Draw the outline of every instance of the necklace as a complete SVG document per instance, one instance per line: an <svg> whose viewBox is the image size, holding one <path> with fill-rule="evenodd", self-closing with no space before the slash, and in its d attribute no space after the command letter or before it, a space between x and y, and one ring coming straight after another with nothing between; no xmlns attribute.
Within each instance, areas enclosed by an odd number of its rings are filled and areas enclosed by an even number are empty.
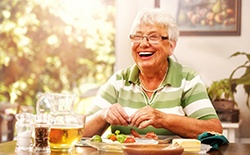
<svg viewBox="0 0 250 155"><path fill-rule="evenodd" d="M153 93L160 88L158 87L161 86L161 85L165 79L166 75L167 74L165 74L161 82L157 88L153 90L146 89L143 85L140 77L139 76L140 85L144 91L148 92L149 93Z"/></svg>

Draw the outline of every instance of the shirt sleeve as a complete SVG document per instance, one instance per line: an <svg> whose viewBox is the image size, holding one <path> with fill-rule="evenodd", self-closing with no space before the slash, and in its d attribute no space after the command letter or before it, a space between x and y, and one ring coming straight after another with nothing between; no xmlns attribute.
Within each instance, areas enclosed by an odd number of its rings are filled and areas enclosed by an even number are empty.
<svg viewBox="0 0 250 155"><path fill-rule="evenodd" d="M198 74L191 79L186 81L184 85L184 94L182 100L182 105L187 116L194 118L201 119L205 119L203 120L214 118L218 118L218 117L209 97L205 86L203 82Z"/></svg>

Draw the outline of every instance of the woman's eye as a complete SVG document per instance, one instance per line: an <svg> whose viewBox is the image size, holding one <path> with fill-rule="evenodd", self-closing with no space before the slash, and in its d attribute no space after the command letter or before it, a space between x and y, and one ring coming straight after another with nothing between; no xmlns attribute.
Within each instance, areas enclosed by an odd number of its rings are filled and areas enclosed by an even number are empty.
<svg viewBox="0 0 250 155"><path fill-rule="evenodd" d="M143 37L141 36L136 36L133 38L137 39L141 39Z"/></svg>
<svg viewBox="0 0 250 155"><path fill-rule="evenodd" d="M154 35L153 35L148 38L152 39L158 39L158 36Z"/></svg>

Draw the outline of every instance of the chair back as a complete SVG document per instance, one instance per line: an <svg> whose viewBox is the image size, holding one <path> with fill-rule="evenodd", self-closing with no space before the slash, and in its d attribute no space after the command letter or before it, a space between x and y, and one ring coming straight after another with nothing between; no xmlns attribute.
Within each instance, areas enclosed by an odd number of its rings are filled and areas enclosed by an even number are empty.
<svg viewBox="0 0 250 155"><path fill-rule="evenodd" d="M9 141L13 140L15 136L15 125L16 121L15 114L21 112L21 109L27 109L28 112L32 113L34 112L34 108L33 107L25 106L21 106L20 104L14 103L4 102L0 102L0 142Z"/></svg>

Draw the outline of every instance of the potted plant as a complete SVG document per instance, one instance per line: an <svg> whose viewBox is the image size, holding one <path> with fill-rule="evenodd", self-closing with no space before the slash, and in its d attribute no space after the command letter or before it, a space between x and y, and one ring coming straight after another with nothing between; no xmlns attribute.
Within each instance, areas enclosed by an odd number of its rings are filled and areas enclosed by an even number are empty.
<svg viewBox="0 0 250 155"><path fill-rule="evenodd" d="M231 84L229 79L227 78L216 81L215 81L207 88L208 94L211 100L214 107L219 118L222 122L239 122L239 109L236 107L238 106L234 99L232 90L231 89Z"/></svg>
<svg viewBox="0 0 250 155"><path fill-rule="evenodd" d="M237 91L236 92L236 87L239 85L243 85L244 90L247 95L246 104L247 107L250 108L249 100L250 96L250 54L245 52L237 52L233 54L229 57L244 56L246 56L247 60L242 64L234 69L230 75L229 78L231 92L233 92L233 96L232 97L235 102L234 95ZM242 70L243 68L243 75L242 75L238 78L234 78L235 73L240 70Z"/></svg>
<svg viewBox="0 0 250 155"><path fill-rule="evenodd" d="M237 106L237 103L234 101L233 92L232 92L230 87L231 87L229 80L230 79L225 78L217 81L213 81L213 83L207 88L208 94L212 102L215 109L234 109L235 106Z"/></svg>
<svg viewBox="0 0 250 155"><path fill-rule="evenodd" d="M236 89L238 85L243 85L243 87L247 95L246 104L247 107L250 108L250 102L249 104L250 98L250 54L245 52L235 52L228 58L230 58L238 56L246 56L247 60L233 70L230 75L229 78L222 79L217 81L215 81L207 88L208 94L218 115L221 120L221 121L232 122L238 122L239 120L239 112L238 105L236 101L234 96L237 92L237 89ZM234 77L236 76L236 72L240 70L243 71L240 77Z"/></svg>

